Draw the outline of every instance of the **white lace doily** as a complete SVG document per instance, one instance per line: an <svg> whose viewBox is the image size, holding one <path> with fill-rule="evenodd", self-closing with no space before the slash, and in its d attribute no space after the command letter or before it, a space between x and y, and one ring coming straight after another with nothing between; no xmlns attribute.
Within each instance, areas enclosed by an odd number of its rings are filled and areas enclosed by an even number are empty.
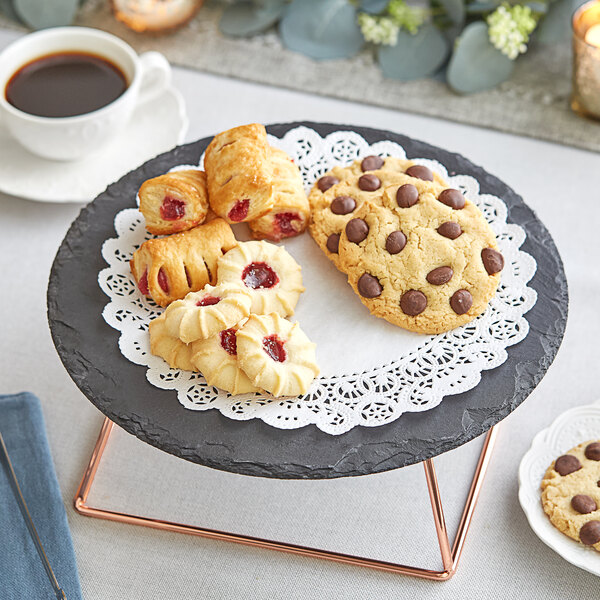
<svg viewBox="0 0 600 600"><path fill-rule="evenodd" d="M321 252L308 233L289 240L284 245L302 267L306 292L301 296L295 317L311 340L317 343L317 357L321 373L305 397L279 398L256 394L233 396L208 385L200 374L171 369L163 360L149 353L148 323L164 310L139 293L129 269L129 261L135 249L150 236L145 230L143 216L135 209L123 209L115 218L116 238L105 240L101 253L109 266L99 273L99 286L110 299L103 312L105 321L120 332L119 349L132 362L147 367L147 381L160 388L177 390L178 401L186 408L201 411L213 408L230 418L240 420L259 418L276 428L291 429L313 424L326 433L338 435L360 425L374 427L393 421L406 412L425 411L438 405L445 396L463 392L478 385L482 371L502 364L507 358L506 348L521 341L528 334L528 324L523 315L536 303L536 291L526 286L537 268L534 258L519 249L526 237L521 226L506 223L507 209L503 201L495 196L479 193L478 181L468 175L449 175L441 163L427 159L412 159L439 172L452 187L459 188L480 208L496 233L505 264L499 289L484 314L465 326L440 335L423 335L405 331L369 314L340 273ZM289 131L282 139L270 137L270 143L287 151L301 169L307 191L319 176L336 164L345 164L369 154L390 155L405 158L404 149L396 143L383 141L370 145L356 132L338 131L323 138L311 128L299 127ZM238 239L247 238L246 226L234 227Z"/></svg>

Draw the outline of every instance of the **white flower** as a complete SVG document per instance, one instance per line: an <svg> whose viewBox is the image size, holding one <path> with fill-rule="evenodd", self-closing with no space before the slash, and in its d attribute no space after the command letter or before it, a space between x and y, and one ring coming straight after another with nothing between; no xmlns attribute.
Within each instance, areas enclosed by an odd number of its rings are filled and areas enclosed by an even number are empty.
<svg viewBox="0 0 600 600"><path fill-rule="evenodd" d="M366 41L377 44L394 46L397 42L399 28L389 17L374 16L364 13L360 13L358 17L358 24Z"/></svg>
<svg viewBox="0 0 600 600"><path fill-rule="evenodd" d="M488 16L487 20L488 26L488 33L490 41L495 47L510 59L514 60L521 54L526 52L530 34L531 34L537 25L537 21L530 8L519 5L511 6L504 3Z"/></svg>

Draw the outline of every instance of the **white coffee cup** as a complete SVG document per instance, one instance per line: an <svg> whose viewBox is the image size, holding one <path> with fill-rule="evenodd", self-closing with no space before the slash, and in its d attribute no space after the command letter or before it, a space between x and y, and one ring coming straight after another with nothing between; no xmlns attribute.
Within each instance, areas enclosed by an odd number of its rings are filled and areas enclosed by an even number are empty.
<svg viewBox="0 0 600 600"><path fill-rule="evenodd" d="M164 56L157 52L147 52L138 56L130 46L115 36L96 29L80 27L59 27L39 31L22 37L6 48L0 55L0 122L20 144L36 155L55 160L74 160L94 152L121 131L131 116L136 105L154 98L169 85L171 74L170 65ZM67 51L83 52L98 55L118 66L125 76L128 84L124 93L106 106L85 114L67 117L43 117L25 113L9 103L6 98L6 86L13 74L26 64L45 55Z"/></svg>

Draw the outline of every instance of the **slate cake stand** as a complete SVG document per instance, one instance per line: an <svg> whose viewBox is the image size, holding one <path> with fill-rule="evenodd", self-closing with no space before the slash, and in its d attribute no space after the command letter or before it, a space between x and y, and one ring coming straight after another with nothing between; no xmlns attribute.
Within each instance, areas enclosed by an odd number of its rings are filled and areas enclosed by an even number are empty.
<svg viewBox="0 0 600 600"><path fill-rule="evenodd" d="M64 366L81 391L107 418L76 498L76 508L84 514L314 556L433 579L448 579L454 574L493 444L493 426L515 409L535 388L553 361L564 335L568 306L567 284L561 259L549 232L523 200L503 182L459 155L398 134L366 128L308 122L272 125L266 129L277 138L296 126L306 125L324 136L336 130L356 130L369 144L388 139L401 145L408 156L436 159L452 173L469 174L479 181L481 192L502 197L508 208L508 221L522 225L528 237L521 248L536 258L538 270L529 285L537 291L538 301L526 316L531 328L525 340L508 348L508 359L500 367L482 372L481 381L476 388L448 398L433 410L405 414L392 423L372 428L359 426L340 436L325 435L312 424L296 430L279 430L257 419L239 422L226 418L216 410L201 412L189 411L178 403L175 392L155 388L145 379L146 368L129 362L118 350L119 333L103 321L102 311L108 300L98 286L97 273L106 266L100 252L103 241L114 236L114 217L123 208L135 207L135 195L142 182L181 164L197 164L211 137L179 147L148 162L115 183L83 209L70 228L57 253L50 276L48 291L48 317L53 340ZM287 479L324 479L371 474L423 462L425 469L444 569L435 571L298 546L104 510L87 506L86 499L113 423L146 442L169 453L212 468L246 475ZM488 431L454 545L449 544L432 458L459 446Z"/></svg>

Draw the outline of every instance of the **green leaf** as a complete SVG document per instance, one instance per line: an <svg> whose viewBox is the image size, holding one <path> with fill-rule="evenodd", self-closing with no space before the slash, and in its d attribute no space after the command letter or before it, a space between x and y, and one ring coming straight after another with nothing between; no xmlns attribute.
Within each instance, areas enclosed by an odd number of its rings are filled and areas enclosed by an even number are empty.
<svg viewBox="0 0 600 600"><path fill-rule="evenodd" d="M549 8L547 3L542 1L530 1L523 4L531 9L533 13L540 15L544 15L548 12L548 8Z"/></svg>
<svg viewBox="0 0 600 600"><path fill-rule="evenodd" d="M41 2L38 0L13 0L13 5L15 10L23 22L34 29L42 29L50 27L71 25L76 12L79 7L79 0L45 0Z"/></svg>
<svg viewBox="0 0 600 600"><path fill-rule="evenodd" d="M569 40L572 34L571 23L572 15L577 5L583 2L575 2L572 0L558 0L549 6L548 12L538 26L534 34L535 41L544 44L552 44L563 41Z"/></svg>
<svg viewBox="0 0 600 600"><path fill-rule="evenodd" d="M13 5L11 0L0 0L0 12L10 19L18 22L22 22L19 16L14 9Z"/></svg>
<svg viewBox="0 0 600 600"><path fill-rule="evenodd" d="M248 0L236 3L226 7L222 15L219 25L220 30L226 35L238 37L251 36L259 33L267 29L276 23L282 14L285 7L285 0L281 0L259 3Z"/></svg>
<svg viewBox="0 0 600 600"><path fill-rule="evenodd" d="M454 25L462 25L465 20L465 5L463 0L435 0L436 4L440 5L444 10L446 14Z"/></svg>
<svg viewBox="0 0 600 600"><path fill-rule="evenodd" d="M291 50L302 53L314 59L330 59L350 57L358 53L364 44L364 39L357 23L357 8L347 0L293 0L284 14L279 26L280 33L283 43Z"/></svg>
<svg viewBox="0 0 600 600"><path fill-rule="evenodd" d="M485 13L494 11L501 3L501 0L496 1L492 0L488 1L477 1L467 4L466 9L466 13L470 15L479 15Z"/></svg>
<svg viewBox="0 0 600 600"><path fill-rule="evenodd" d="M387 6L390 0L360 0L359 6L362 11L372 14L380 14Z"/></svg>
<svg viewBox="0 0 600 600"><path fill-rule="evenodd" d="M462 34L458 39L456 47L447 70L447 79L449 84L455 91L466 94L482 91L493 87L510 77L514 66L513 62L498 50L489 42L487 23L481 22L473 22L465 28Z"/></svg>
<svg viewBox="0 0 600 600"><path fill-rule="evenodd" d="M434 12L433 22L438 27L443 30L450 42L453 43L463 29L466 16L464 0L431 0L431 6Z"/></svg>
<svg viewBox="0 0 600 600"><path fill-rule="evenodd" d="M382 46L378 48L378 60L384 74L387 77L404 81L412 80L426 77L432 74L444 63L449 51L449 45L443 34L432 24L424 24L414 36L406 31L399 31L398 40L396 46Z"/></svg>

